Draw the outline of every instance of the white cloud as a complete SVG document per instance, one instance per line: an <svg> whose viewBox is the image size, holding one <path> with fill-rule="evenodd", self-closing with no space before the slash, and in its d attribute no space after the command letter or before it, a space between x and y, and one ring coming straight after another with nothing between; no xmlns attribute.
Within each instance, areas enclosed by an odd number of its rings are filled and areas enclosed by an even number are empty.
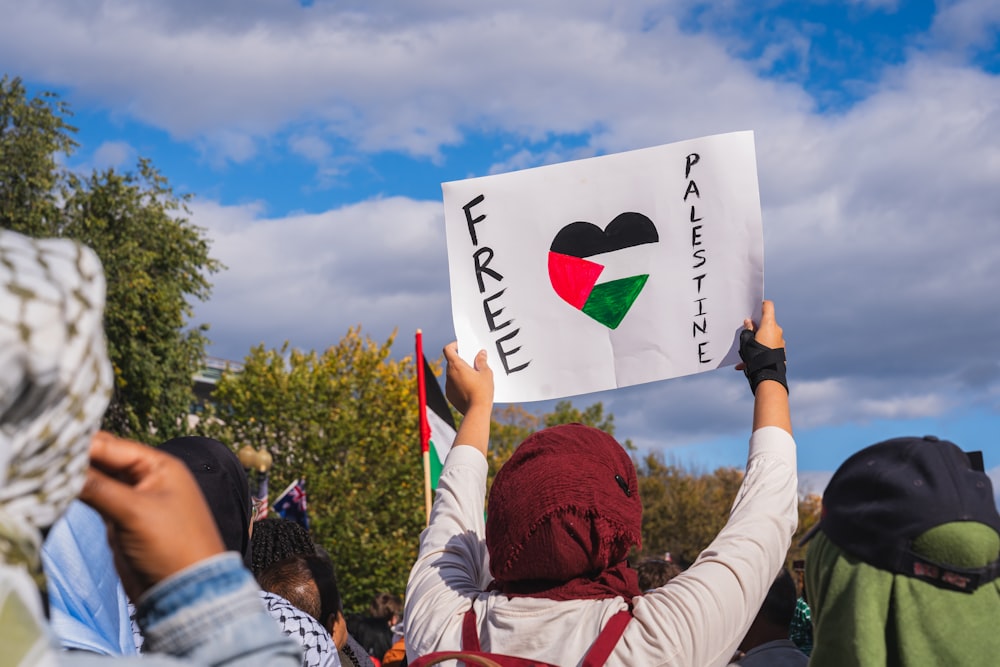
<svg viewBox="0 0 1000 667"><path fill-rule="evenodd" d="M534 151L527 149L520 150L501 161L492 165L488 169L488 174L497 174L572 160L587 158L595 155L594 149L588 147L576 148L567 147L558 143L540 151Z"/></svg>
<svg viewBox="0 0 1000 667"><path fill-rule="evenodd" d="M329 159L332 153L332 149L328 142L321 137L314 134L293 136L289 141L289 146L292 152L303 157L312 162L318 163L322 163Z"/></svg>
<svg viewBox="0 0 1000 667"><path fill-rule="evenodd" d="M858 402L865 413L875 418L888 419L908 419L942 415L952 405L942 393L933 394L929 393L915 396L899 395L893 395L886 398L873 398L863 399Z"/></svg>
<svg viewBox="0 0 1000 667"><path fill-rule="evenodd" d="M1000 26L1000 4L992 0L943 0L930 31L931 36L942 46L960 51L993 47L997 46Z"/></svg>
<svg viewBox="0 0 1000 667"><path fill-rule="evenodd" d="M825 489L833 475L832 471L800 471L798 472L799 488L799 492L801 496L812 495L822 495Z"/></svg>
<svg viewBox="0 0 1000 667"><path fill-rule="evenodd" d="M221 168L228 162L242 163L250 160L256 156L258 151L256 139L250 134L244 132L222 129L204 135L198 142L200 152L209 163L215 167Z"/></svg>
<svg viewBox="0 0 1000 667"><path fill-rule="evenodd" d="M756 68L788 53L807 53L806 31L787 30L796 42L765 51L761 63L739 61L723 39L681 30L670 3L508 2L500 8L448 0L413 3L368 2L322 3L305 11L292 2L105 2L83 6L68 0L0 1L0 58L13 72L71 88L74 94L195 143L214 165L265 158L263 147L284 146L318 164L320 182L334 178L350 155L334 155L333 145L372 153L395 150L442 160L442 146L464 142L468 132L508 134L521 142L494 159L496 171L740 129L755 129L765 228L768 296L775 299L786 334L797 424L807 428L872 420L940 415L960 405L998 410L1000 313L995 306L1000 262L1000 77L968 65L949 51L982 46L1000 22L1000 4L986 0L949 3L939 12L928 39L937 49L909 52L905 62L884 71L862 100L838 114L822 114L801 87L760 78ZM207 201L195 202L195 223L209 227L216 255L231 269L217 277L214 299L199 308L223 354L242 356L255 341L322 347L359 322L379 336L420 326L445 342L451 331L440 202L387 197L312 215L268 218L262 205L230 207ZM642 433L647 443L698 440L746 430L750 404L744 386L718 374L604 395L625 434ZM564 134L590 136L583 147L560 144ZM893 1L868 0L868 9L893 10Z"/></svg>
<svg viewBox="0 0 1000 667"><path fill-rule="evenodd" d="M131 145L123 141L111 141L104 142L94 150L91 160L94 168L100 169L113 168L118 169L127 168L131 168L138 154Z"/></svg>
<svg viewBox="0 0 1000 667"><path fill-rule="evenodd" d="M901 386L898 377L871 378L855 373L848 377L830 378L814 381L795 378L791 400L797 424L806 428L831 426L845 422L864 423L882 419L913 419L937 417L956 407L954 398L955 384L940 383L916 388Z"/></svg>
<svg viewBox="0 0 1000 667"><path fill-rule="evenodd" d="M784 110L809 108L808 98L793 88L757 81L748 66L732 59L713 39L682 33L669 15L647 26L642 21L644 9L632 12L595 2L560 11L512 5L500 11L470 10L410 16L406 22L389 13L340 11L326 4L305 12L288 4L267 9L251 4L231 23L213 14L198 22L168 12L167 3L128 3L106 0L97 12L85 12L65 1L49 0L37 3L4 2L5 21L0 26L0 57L20 72L66 86L182 138L199 137L222 148L222 158L241 160L252 154L246 137L262 137L307 118L325 123L328 132L369 151L395 149L433 157L442 145L461 142L464 127L498 128L537 138L553 133L604 130L600 148L633 147L648 141L650 127L663 139L733 128L730 100L741 99L742 128ZM246 135L233 151L234 137Z"/></svg>
<svg viewBox="0 0 1000 667"><path fill-rule="evenodd" d="M264 217L261 203L228 207L204 200L192 204L192 222L206 229L212 241L212 254L225 264L228 270L214 277L213 301L198 308L199 319L210 321L218 355L239 359L258 342L275 348L287 339L300 348L321 349L337 342L350 326L360 325L375 337L386 338L397 327L404 336L422 326L436 346L451 339L443 217L437 202L417 202L399 197L370 201L318 214L306 214L277 219Z"/></svg>

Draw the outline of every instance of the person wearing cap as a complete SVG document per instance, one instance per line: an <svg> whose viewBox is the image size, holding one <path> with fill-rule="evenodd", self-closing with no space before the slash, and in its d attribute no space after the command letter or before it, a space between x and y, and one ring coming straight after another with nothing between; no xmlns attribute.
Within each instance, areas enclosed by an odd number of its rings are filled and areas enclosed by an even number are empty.
<svg viewBox="0 0 1000 667"><path fill-rule="evenodd" d="M814 626L814 644L810 666L996 665L1000 658L1000 634L995 627L1000 616L1000 521L990 480L956 444L928 436L891 439L868 447L848 458L836 471L823 495L821 519L808 539L806 575Z"/></svg>
<svg viewBox="0 0 1000 667"><path fill-rule="evenodd" d="M784 342L771 302L764 302L759 327L748 321L739 341L742 365L756 397L746 473L726 526L689 569L655 590L642 594L635 570L628 566L627 555L640 545L642 507L635 468L627 452L607 433L575 423L541 430L523 442L493 480L485 522L486 456L493 399L493 382L485 351L480 351L472 366L460 359L454 342L446 347L448 399L465 415L443 469L431 513L406 590L404 615L407 655L410 661L433 652L476 649L465 640L477 640L481 650L564 665L580 665L600 634L613 627L620 633L610 642L604 665L725 665L753 620L785 558L797 521L797 475L785 377Z"/></svg>

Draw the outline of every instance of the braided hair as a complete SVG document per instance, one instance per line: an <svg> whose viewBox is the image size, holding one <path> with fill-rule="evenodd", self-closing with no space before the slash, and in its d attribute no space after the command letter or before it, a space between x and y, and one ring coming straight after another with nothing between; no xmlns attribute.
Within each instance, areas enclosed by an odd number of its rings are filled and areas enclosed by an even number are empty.
<svg viewBox="0 0 1000 667"><path fill-rule="evenodd" d="M278 518L266 518L255 523L252 538L252 548L251 569L256 578L271 565L295 555L314 555L318 552L316 545L308 531L295 521Z"/></svg>

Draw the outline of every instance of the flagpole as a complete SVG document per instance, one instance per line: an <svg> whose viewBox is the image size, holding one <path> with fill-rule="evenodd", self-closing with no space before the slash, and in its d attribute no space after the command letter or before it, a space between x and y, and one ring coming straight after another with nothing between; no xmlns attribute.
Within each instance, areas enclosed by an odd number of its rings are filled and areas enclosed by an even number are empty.
<svg viewBox="0 0 1000 667"><path fill-rule="evenodd" d="M294 488L298 481L299 480L295 480L289 484L276 498L281 499L287 494ZM270 506L270 510L277 513L277 510L275 506L277 503L277 499L276 502Z"/></svg>
<svg viewBox="0 0 1000 667"><path fill-rule="evenodd" d="M430 427L427 416L426 393L424 366L424 358L422 346L422 331L417 328L415 337L416 345L416 355L415 362L417 370L419 417L419 431L423 464L424 478L425 512L425 517L428 524L432 505L431 476L429 444L430 440Z"/></svg>

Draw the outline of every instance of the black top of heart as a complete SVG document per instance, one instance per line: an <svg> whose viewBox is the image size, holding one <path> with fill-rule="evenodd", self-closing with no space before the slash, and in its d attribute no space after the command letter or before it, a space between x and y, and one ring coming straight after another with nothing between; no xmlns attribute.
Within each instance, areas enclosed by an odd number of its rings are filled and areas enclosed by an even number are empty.
<svg viewBox="0 0 1000 667"><path fill-rule="evenodd" d="M615 217L604 230L590 222L574 222L562 228L553 239L550 251L566 255L582 258L648 243L659 242L658 233L651 220L644 215L634 212L625 212Z"/></svg>

